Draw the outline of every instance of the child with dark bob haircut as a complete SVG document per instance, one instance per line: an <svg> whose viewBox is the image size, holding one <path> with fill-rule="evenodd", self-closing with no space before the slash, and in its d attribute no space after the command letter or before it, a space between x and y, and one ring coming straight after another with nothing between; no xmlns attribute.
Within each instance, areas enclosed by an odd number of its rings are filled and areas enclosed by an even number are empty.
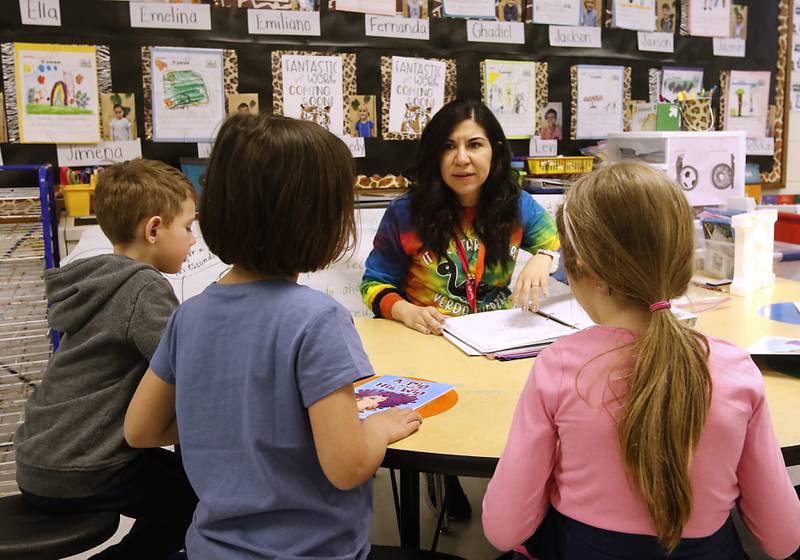
<svg viewBox="0 0 800 560"><path fill-rule="evenodd" d="M127 412L125 433L130 445L148 447L176 443L180 432L184 466L200 501L186 538L188 558L319 558L366 559L372 500L371 477L382 462L387 445L414 432L422 421L416 412L404 409L387 410L359 422L353 382L374 373L347 310L327 295L296 283L299 272L320 270L343 254L353 243L355 229L353 211L354 169L350 152L342 141L314 123L273 116L234 115L223 124L213 148L200 203L200 227L210 250L234 267L217 283L183 304L175 313Z"/></svg>

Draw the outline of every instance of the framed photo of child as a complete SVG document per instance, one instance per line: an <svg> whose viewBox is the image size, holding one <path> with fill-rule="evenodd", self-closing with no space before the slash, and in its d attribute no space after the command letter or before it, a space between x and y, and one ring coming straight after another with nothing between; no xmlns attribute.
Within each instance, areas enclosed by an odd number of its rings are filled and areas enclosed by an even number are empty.
<svg viewBox="0 0 800 560"><path fill-rule="evenodd" d="M552 102L543 106L541 110L541 132L540 137L544 140L563 140L563 103L559 102Z"/></svg>
<svg viewBox="0 0 800 560"><path fill-rule="evenodd" d="M134 140L137 136L136 121L135 98L133 93L111 93L109 94L100 94L102 126L102 136L104 140L117 141Z"/></svg>
<svg viewBox="0 0 800 560"><path fill-rule="evenodd" d="M675 0L656 0L656 31L664 33L674 33L676 29L676 19Z"/></svg>
<svg viewBox="0 0 800 560"><path fill-rule="evenodd" d="M498 21L511 22L518 22L523 21L523 15L524 13L522 4L522 0L496 0L497 17Z"/></svg>
<svg viewBox="0 0 800 560"><path fill-rule="evenodd" d="M226 95L226 104L227 110L226 112L228 117L232 116L238 113L248 113L258 115L259 113L259 102L257 93L238 93Z"/></svg>
<svg viewBox="0 0 800 560"><path fill-rule="evenodd" d="M736 39L747 40L748 7L743 5L734 4L732 7L733 11L731 25L731 37Z"/></svg>
<svg viewBox="0 0 800 560"><path fill-rule="evenodd" d="M349 135L355 137L371 138L377 136L377 124L376 95L354 95L348 97L348 102L347 106L348 110L347 121L349 125Z"/></svg>
<svg viewBox="0 0 800 560"><path fill-rule="evenodd" d="M603 4L602 0L581 0L580 7L579 25L587 27L597 27L602 26L602 22Z"/></svg>
<svg viewBox="0 0 800 560"><path fill-rule="evenodd" d="M399 5L398 8L399 15L405 18L416 19L428 19L428 0L397 0Z"/></svg>

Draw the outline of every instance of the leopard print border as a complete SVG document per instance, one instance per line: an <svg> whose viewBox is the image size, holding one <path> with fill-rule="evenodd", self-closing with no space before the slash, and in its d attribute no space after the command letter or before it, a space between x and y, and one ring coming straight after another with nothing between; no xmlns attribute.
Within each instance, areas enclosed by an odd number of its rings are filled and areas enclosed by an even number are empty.
<svg viewBox="0 0 800 560"><path fill-rule="evenodd" d="M1 43L0 48L0 58L2 62L2 68L7 137L8 143L20 143L20 126L17 99L16 74L15 68L14 43ZM95 50L97 73L98 94L105 93L112 93L111 54L109 45L95 45ZM98 98L98 116L99 114L100 102Z"/></svg>
<svg viewBox="0 0 800 560"><path fill-rule="evenodd" d="M151 57L151 52L152 46L141 47L141 63L143 91L143 113L145 129L144 136L146 140L152 141L153 133L152 90ZM225 96L238 93L238 86L239 82L238 73L238 56L235 50L231 49L223 49L223 92ZM186 50L192 50L190 47Z"/></svg>
<svg viewBox="0 0 800 560"><path fill-rule="evenodd" d="M391 78L392 72L392 56L382 56L380 60L381 78L381 135L384 140L416 140L420 137L417 135L389 132L390 108ZM444 93L444 103L446 104L455 99L456 93L457 76L456 63L454 59L436 58L429 58L426 60L437 60L446 63Z"/></svg>
<svg viewBox="0 0 800 560"><path fill-rule="evenodd" d="M281 65L281 58L285 55L316 56L339 56L342 60L343 107L343 134L348 130L347 115L347 105L349 97L356 95L357 88L356 71L356 62L357 58L355 53L334 53L307 51L272 51L271 56L272 86L273 90L273 113L279 115L284 115L283 80Z"/></svg>
<svg viewBox="0 0 800 560"><path fill-rule="evenodd" d="M682 36L689 36L689 0L680 0L680 11L681 9L680 17L679 34Z"/></svg>
<svg viewBox="0 0 800 560"><path fill-rule="evenodd" d="M720 89L719 116L717 124L717 130L726 130L728 117L727 108L727 103L728 91L730 80L730 71L724 71L720 73Z"/></svg>
<svg viewBox="0 0 800 560"><path fill-rule="evenodd" d="M791 34L791 28L790 23L791 13L789 0L781 0L779 5L778 26L778 46L775 88L775 120L774 128L775 150L773 158L773 167L771 171L761 173L761 182L779 188L786 188L786 178L783 171L784 163L787 159L787 154L784 153L788 146L785 136L788 132L786 128L786 103L787 75L790 70L788 63L790 54Z"/></svg>

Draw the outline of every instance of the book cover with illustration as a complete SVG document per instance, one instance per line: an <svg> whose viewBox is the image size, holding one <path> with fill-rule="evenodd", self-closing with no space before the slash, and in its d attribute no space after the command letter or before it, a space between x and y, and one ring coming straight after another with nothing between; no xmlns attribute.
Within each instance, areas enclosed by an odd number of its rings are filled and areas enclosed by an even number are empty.
<svg viewBox="0 0 800 560"><path fill-rule="evenodd" d="M375 378L355 387L355 391L359 415L363 419L375 413L394 407L417 409L454 389L453 385L403 377L383 375Z"/></svg>

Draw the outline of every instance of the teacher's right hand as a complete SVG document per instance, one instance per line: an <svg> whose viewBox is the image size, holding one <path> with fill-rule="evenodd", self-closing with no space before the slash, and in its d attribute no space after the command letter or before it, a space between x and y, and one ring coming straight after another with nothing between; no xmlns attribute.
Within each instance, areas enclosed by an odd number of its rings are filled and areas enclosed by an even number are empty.
<svg viewBox="0 0 800 560"><path fill-rule="evenodd" d="M442 335L442 324L447 317L432 307L423 307L415 305L403 300L394 303L391 311L394 319L400 321L408 327L424 334Z"/></svg>

